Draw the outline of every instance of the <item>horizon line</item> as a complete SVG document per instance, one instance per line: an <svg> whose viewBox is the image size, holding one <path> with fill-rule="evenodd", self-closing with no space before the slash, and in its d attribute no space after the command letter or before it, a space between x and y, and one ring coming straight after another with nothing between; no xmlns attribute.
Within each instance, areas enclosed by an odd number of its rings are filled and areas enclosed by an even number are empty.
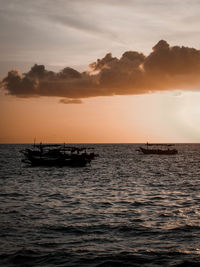
<svg viewBox="0 0 200 267"><path fill-rule="evenodd" d="M37 142L36 144L41 144L39 143L46 144L71 144L69 145L78 144L90 144L94 145L114 144L118 145L129 144L162 144L195 144L200 144L200 142L130 142L132 143L128 142ZM15 143L9 143L5 142L7 143L0 143L0 145L34 145L34 144L33 142L29 142Z"/></svg>

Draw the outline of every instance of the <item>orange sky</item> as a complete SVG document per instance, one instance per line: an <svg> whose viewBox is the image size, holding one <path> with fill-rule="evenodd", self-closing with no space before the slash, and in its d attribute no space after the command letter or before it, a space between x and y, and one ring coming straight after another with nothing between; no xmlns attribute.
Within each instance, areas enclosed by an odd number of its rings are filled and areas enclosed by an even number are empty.
<svg viewBox="0 0 200 267"><path fill-rule="evenodd" d="M90 143L122 143L147 142L199 142L200 130L200 110L199 105L200 97L200 93L185 93L181 95L177 95L170 93L164 93L160 94L155 94L132 96L103 97L87 99L84 104L76 105L68 105L58 104L58 99L51 98L19 99L12 98L8 100L5 96L1 106L2 119L0 124L1 134L0 143L32 143L35 137L38 142L51 142Z"/></svg>
<svg viewBox="0 0 200 267"><path fill-rule="evenodd" d="M37 142L102 143L168 142L195 142L200 142L200 84L196 77L200 74L190 66L191 75L187 77L188 70L184 68L185 76L179 76L179 66L174 66L177 75L169 79L170 64L168 67L166 76L158 75L158 71L155 67L155 59L148 58L148 63L143 63L150 74L152 67L157 71L153 75L150 94L144 84L139 83L143 91L139 94L135 94L138 89L136 85L130 95L123 95L125 90L130 90L128 82L123 82L120 88L116 89L114 83L119 76L115 74L116 69L122 74L133 71L133 66L122 56L125 51L136 51L143 54L147 57L159 40L165 39L171 46L179 45L181 52L181 46L194 47L198 52L199 46L199 34L200 28L199 13L200 7L198 1L193 0L189 1L129 0L126 3L122 0L110 0L104 1L88 0L83 2L79 0L67 1L58 1L56 5L53 0L49 0L47 5L42 1L1 1L0 14L0 36L1 40L0 49L0 79L6 78L7 72L14 69L26 74L34 64L44 64L47 70L59 71L66 67L70 67L81 72L89 70L88 65L98 59L104 60L106 54L112 51L112 57L116 59L100 68L102 87L97 87L96 97L85 98L82 92L76 100L82 99L83 104L65 104L59 103L61 98L68 103L68 94L64 95L54 89L56 96L44 97L44 88L37 92L39 97L30 97L20 98L16 87L12 89L13 96L8 95L8 90L0 90L0 143L32 143L35 137ZM113 94L114 89L122 95L102 96ZM183 88L182 81L186 78L187 88ZM49 84L46 89L48 94L51 89ZM90 83L91 88L86 86L89 93L93 88ZM114 73L110 80L106 76ZM193 64L199 64L198 58ZM196 83L190 87L190 82L194 83L194 79ZM105 80L107 87L103 87ZM166 91L159 92L159 88ZM125 75L125 80L130 77ZM28 92L28 87L23 89ZM164 81L162 77L168 77ZM73 87L78 88L76 83ZM150 80L148 74L148 84ZM162 71L166 71L165 67Z"/></svg>

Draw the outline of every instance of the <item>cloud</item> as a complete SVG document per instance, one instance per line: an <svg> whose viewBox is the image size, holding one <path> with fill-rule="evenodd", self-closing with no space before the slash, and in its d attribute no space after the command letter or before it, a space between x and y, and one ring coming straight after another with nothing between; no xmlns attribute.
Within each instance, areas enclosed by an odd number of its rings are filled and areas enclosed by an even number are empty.
<svg viewBox="0 0 200 267"><path fill-rule="evenodd" d="M78 99L62 99L58 102L65 104L81 104L82 102L82 100Z"/></svg>
<svg viewBox="0 0 200 267"><path fill-rule="evenodd" d="M12 70L6 76L1 83L1 87L11 95L19 97L29 97L52 96L65 98L59 101L66 104L81 103L81 98L120 95L143 94L166 90L200 90L200 51L193 48L176 46L171 47L165 40L160 40L153 48L151 53L147 56L141 53L133 51L127 51L119 58L113 57L110 52L103 59L98 59L94 62L90 64L91 72L79 72L73 68L67 67L57 73L55 72L46 70L44 65L34 65L29 72L22 74L16 71Z"/></svg>
<svg viewBox="0 0 200 267"><path fill-rule="evenodd" d="M64 15L48 15L48 17L49 19L62 25L68 27L85 32L86 33L90 33L95 35L99 34L105 37L113 38L116 39L116 35L110 31L103 29L92 22L92 20L88 21L88 17L84 18L83 14L80 18L80 16L78 13L77 15L71 14L66 14Z"/></svg>

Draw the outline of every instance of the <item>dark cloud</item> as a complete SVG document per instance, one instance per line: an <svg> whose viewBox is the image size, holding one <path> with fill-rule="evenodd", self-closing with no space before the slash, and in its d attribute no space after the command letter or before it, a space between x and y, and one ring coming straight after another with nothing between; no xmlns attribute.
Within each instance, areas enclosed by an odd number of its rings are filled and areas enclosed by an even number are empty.
<svg viewBox="0 0 200 267"><path fill-rule="evenodd" d="M82 100L78 99L62 99L58 102L65 104L81 104L82 102Z"/></svg>
<svg viewBox="0 0 200 267"><path fill-rule="evenodd" d="M165 41L161 40L158 44L153 47L153 51L146 59L144 63L144 67L147 72L152 72L161 73L165 75L175 76L178 75L184 75L195 74L199 73L200 69L200 51L193 48L174 46L175 47L170 47L168 43Z"/></svg>
<svg viewBox="0 0 200 267"><path fill-rule="evenodd" d="M101 59L97 59L97 61L92 63L89 65L94 71L98 71L103 69L104 68L109 68L113 62L118 62L118 59L117 58L113 58L111 53L107 53L105 57Z"/></svg>
<svg viewBox="0 0 200 267"><path fill-rule="evenodd" d="M50 96L62 97L60 103L70 104L74 103L79 104L82 98L117 95L142 94L158 91L179 89L186 90L194 90L200 87L200 51L193 48L175 46L171 47L165 40L160 40L153 48L152 52L147 57L141 53L133 51L127 51L119 58L114 57L109 52L105 57L90 64L91 72L79 72L69 67L65 68L58 73L46 70L44 65L39 65L35 64L28 72L22 75L18 72L13 70L8 73L1 83L1 87L5 89L10 94L19 97Z"/></svg>

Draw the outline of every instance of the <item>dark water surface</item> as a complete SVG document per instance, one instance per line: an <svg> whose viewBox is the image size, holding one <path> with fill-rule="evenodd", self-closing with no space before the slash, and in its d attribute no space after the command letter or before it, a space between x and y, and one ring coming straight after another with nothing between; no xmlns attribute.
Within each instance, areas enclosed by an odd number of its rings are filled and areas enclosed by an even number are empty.
<svg viewBox="0 0 200 267"><path fill-rule="evenodd" d="M137 145L94 145L95 151L101 155L85 168L30 167L22 163L19 150L25 147L24 145L0 145L0 266L102 266L200 266L200 145L177 145L180 154L171 156L143 155L136 152Z"/></svg>

